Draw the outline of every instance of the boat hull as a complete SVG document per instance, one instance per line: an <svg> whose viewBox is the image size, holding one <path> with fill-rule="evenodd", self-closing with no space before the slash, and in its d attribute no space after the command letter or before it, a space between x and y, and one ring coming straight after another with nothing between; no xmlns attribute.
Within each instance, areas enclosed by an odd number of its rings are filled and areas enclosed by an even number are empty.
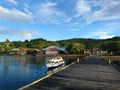
<svg viewBox="0 0 120 90"><path fill-rule="evenodd" d="M58 60L54 59L50 59L52 60L48 60L48 63L47 61L46 65L49 69L53 69L58 67L63 66L65 65L65 61L62 59L56 59Z"/></svg>
<svg viewBox="0 0 120 90"><path fill-rule="evenodd" d="M61 64L60 64L56 66L49 66L48 68L49 70L57 68L63 66L65 66L65 63Z"/></svg>

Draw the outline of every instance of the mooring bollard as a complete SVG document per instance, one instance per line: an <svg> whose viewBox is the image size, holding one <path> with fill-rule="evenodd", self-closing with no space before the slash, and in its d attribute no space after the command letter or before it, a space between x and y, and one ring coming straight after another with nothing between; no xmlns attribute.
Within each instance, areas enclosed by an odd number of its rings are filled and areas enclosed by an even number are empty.
<svg viewBox="0 0 120 90"><path fill-rule="evenodd" d="M109 65L111 65L111 60L109 58Z"/></svg>
<svg viewBox="0 0 120 90"><path fill-rule="evenodd" d="M80 58L77 58L77 62L78 64L80 60L78 59Z"/></svg>

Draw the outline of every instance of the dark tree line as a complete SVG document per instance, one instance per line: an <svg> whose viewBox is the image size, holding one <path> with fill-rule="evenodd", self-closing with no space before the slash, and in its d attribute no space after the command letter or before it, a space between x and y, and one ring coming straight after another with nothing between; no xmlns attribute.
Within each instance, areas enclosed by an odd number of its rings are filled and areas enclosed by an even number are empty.
<svg viewBox="0 0 120 90"><path fill-rule="evenodd" d="M13 48L21 48L19 47L26 48L36 48L41 50L41 49L51 46L55 46L64 47L66 48L68 52L73 53L80 53L84 51L85 50L92 50L94 48L100 48L101 50L105 50L109 52L118 53L120 50L120 37L113 37L115 38L107 39L89 39L77 38L65 40L55 41L49 41L45 39L40 38L36 39L32 39L29 41L30 40L20 41L15 41L11 42L7 39L6 41L0 43L0 52L5 51L11 50Z"/></svg>

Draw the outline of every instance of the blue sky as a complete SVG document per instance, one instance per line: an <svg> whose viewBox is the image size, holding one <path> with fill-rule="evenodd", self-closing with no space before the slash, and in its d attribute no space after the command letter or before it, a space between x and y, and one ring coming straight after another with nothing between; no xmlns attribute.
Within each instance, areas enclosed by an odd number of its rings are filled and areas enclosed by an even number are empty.
<svg viewBox="0 0 120 90"><path fill-rule="evenodd" d="M11 41L17 41L19 40L23 41L27 39L43 38L49 40L54 40L52 41L59 40L75 38L86 38L103 39L110 38L116 36L120 36L120 0L1 0L0 3L0 42L5 40L8 39Z"/></svg>

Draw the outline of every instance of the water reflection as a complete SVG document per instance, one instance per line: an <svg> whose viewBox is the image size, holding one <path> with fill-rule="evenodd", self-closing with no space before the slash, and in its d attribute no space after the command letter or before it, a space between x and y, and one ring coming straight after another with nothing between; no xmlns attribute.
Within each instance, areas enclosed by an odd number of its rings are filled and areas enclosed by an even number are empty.
<svg viewBox="0 0 120 90"><path fill-rule="evenodd" d="M48 72L48 68L46 66L46 62L44 61L51 59L51 57L47 57L35 56L0 56L0 90L15 90L34 81L45 76L45 75L49 73L46 72ZM72 60L68 60L68 59L64 57L64 59L67 65L68 64L70 64L68 63L72 62Z"/></svg>
<svg viewBox="0 0 120 90"><path fill-rule="evenodd" d="M46 75L47 67L45 66L45 62L44 57L40 57L24 56L0 56L0 90L16 90L16 89L21 87L34 81Z"/></svg>

